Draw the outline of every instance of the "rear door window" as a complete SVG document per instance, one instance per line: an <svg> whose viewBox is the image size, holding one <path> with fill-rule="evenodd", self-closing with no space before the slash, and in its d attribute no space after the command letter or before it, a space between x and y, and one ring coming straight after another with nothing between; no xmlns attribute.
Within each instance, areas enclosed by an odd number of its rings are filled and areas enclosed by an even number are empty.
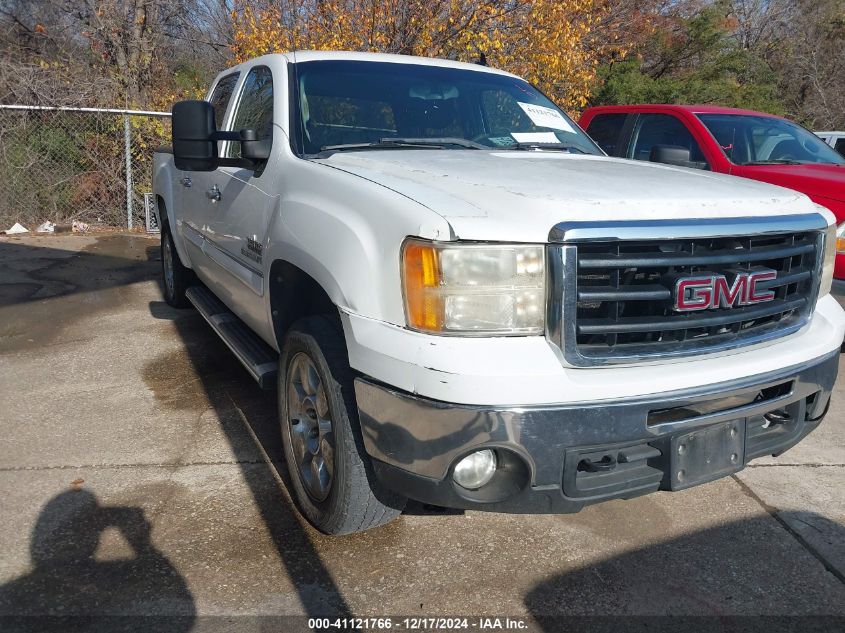
<svg viewBox="0 0 845 633"><path fill-rule="evenodd" d="M623 113L615 113L611 114L600 114L594 117L590 122L586 130L589 136L610 156L616 156L620 149L619 145L621 140L622 132L628 115Z"/></svg>
<svg viewBox="0 0 845 633"><path fill-rule="evenodd" d="M664 146L684 148L690 150L690 164L685 166L709 170L709 166L699 145L682 121L673 115L653 113L639 115L634 135L633 147L629 158L644 161L650 161L652 157L652 150L658 146Z"/></svg>
<svg viewBox="0 0 845 633"><path fill-rule="evenodd" d="M834 148L838 153L845 157L845 137L844 137L837 139Z"/></svg>

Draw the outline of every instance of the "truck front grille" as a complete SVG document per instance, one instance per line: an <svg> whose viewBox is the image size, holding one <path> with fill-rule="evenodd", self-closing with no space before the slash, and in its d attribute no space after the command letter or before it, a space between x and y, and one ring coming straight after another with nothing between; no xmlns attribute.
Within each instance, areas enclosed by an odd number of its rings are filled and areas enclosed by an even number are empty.
<svg viewBox="0 0 845 633"><path fill-rule="evenodd" d="M564 335L572 338L563 347L567 359L577 365L594 364L591 360L642 359L655 356L700 353L749 344L793 332L807 322L817 293L819 259L823 248L822 235L818 230L794 233L686 239L590 242L569 246L569 264L578 267L575 276L567 270L564 292ZM713 308L690 312L678 312L675 307L675 279L705 275L734 275L739 271L751 272L765 269L776 271L776 279L759 283L759 290L773 290L774 300L752 305Z"/></svg>

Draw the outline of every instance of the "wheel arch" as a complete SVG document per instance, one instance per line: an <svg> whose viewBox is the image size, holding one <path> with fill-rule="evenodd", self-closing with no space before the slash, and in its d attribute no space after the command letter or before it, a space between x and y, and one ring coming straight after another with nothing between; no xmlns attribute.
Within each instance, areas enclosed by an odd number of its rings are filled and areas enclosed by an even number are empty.
<svg viewBox="0 0 845 633"><path fill-rule="evenodd" d="M303 269L289 261L282 259L275 259L271 265L267 288L269 296L269 307L273 333L277 345L277 349L281 350L285 334L296 321L309 316L330 315L340 322L337 302L330 295L320 282Z"/></svg>
<svg viewBox="0 0 845 633"><path fill-rule="evenodd" d="M178 232L172 228L176 225L172 205L168 205L163 196L156 193L156 200L157 218L159 222L161 232L170 231L177 254L182 264L187 268L191 269L192 265L182 242L179 238Z"/></svg>

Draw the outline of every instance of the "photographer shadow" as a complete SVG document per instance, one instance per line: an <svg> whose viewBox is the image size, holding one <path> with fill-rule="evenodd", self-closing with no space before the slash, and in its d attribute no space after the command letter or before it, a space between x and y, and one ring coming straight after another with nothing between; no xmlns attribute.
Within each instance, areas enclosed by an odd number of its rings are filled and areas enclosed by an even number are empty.
<svg viewBox="0 0 845 633"><path fill-rule="evenodd" d="M151 526L140 507L102 506L94 494L83 490L70 490L60 493L48 502L39 515L31 536L30 549L33 568L31 572L0 587L0 628L4 631L65 631L88 630L137 630L138 616L144 614L144 625L154 624L155 631L175 633L192 629L195 618L194 600L184 580L166 557L153 546L150 539ZM111 528L119 532L134 556L113 560L99 560L95 558L103 533Z"/></svg>

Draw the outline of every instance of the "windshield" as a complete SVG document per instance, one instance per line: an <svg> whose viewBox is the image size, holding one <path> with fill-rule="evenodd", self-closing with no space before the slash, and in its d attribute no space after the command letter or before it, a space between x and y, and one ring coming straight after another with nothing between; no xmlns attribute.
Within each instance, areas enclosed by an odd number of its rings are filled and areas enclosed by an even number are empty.
<svg viewBox="0 0 845 633"><path fill-rule="evenodd" d="M721 114L699 114L698 117L711 133L729 160L738 165L771 164L805 164L812 163L845 164L845 160L820 139L807 130L791 122L777 118L764 116Z"/></svg>
<svg viewBox="0 0 845 633"><path fill-rule="evenodd" d="M571 119L537 90L521 79L487 72L414 64L335 60L303 62L295 65L296 102L293 124L301 154L311 155L346 145L350 151L367 149L367 144L393 149L431 148L461 150L477 148L518 149L528 147L549 148L601 155L601 151ZM409 142L389 142L389 139L402 139ZM432 141L423 145L425 138Z"/></svg>

